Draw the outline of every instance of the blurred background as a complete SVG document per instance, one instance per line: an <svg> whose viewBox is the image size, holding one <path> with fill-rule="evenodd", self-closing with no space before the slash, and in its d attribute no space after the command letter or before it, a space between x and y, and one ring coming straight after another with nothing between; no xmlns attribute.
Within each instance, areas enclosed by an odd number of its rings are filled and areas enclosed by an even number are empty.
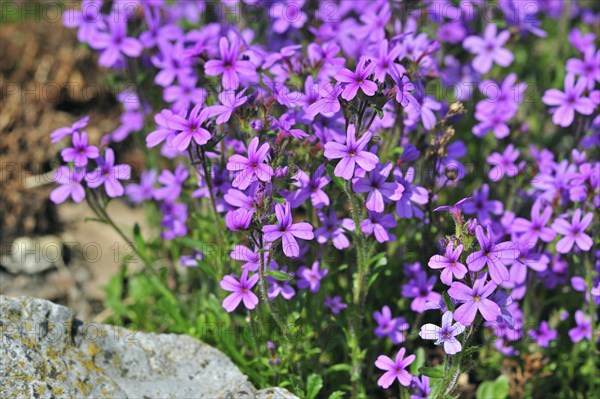
<svg viewBox="0 0 600 399"><path fill-rule="evenodd" d="M84 319L98 318L102 322L104 287L121 266L118 259L128 252L124 241L109 227L86 219L93 217L85 202L78 204L69 202L57 207L49 201L49 194L53 187L53 174L58 166L60 146L51 144L49 134L59 127L69 126L85 115L90 115L89 135L92 142L98 142L103 134L113 131L119 124L120 104L105 72L97 65L97 56L87 47L77 42L77 31L63 27L61 8L65 6L64 2L0 0L0 6L0 243L0 294L37 296L70 306ZM143 220L143 212L119 201L113 201L110 207L116 221L130 225ZM125 140L119 147L120 161L131 164L135 172L141 158Z"/></svg>

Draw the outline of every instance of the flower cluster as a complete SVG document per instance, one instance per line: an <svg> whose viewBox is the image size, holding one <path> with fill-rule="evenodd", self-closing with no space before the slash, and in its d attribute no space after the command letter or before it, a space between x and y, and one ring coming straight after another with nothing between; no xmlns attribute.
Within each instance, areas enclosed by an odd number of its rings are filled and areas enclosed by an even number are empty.
<svg viewBox="0 0 600 399"><path fill-rule="evenodd" d="M452 393L459 373L467 370L469 351L481 326L496 337L494 349L509 357L528 349L518 342L527 335L543 348L552 345L562 321L540 308L541 321L529 313L531 289L549 292L570 283L582 302L571 309L576 325L568 332L572 342L592 341L597 318L589 316L600 302L600 269L592 232L600 203L600 161L592 155L600 145L599 53L593 34L574 29L568 37L577 54L567 60L563 91L546 84L542 102L550 107L552 132L543 122L546 110L532 110L536 124L529 127L529 99L524 46L547 40L540 21L564 18L561 2L534 1L537 11L525 13L519 0L500 1L501 21L488 19L484 1L426 1L421 9L388 0L334 2L336 18L329 18L327 2L242 0L211 4L200 1L139 1L134 14L120 1L83 0L81 10L65 14L65 25L78 29L78 39L99 52L99 64L134 79L139 90L119 96L124 111L117 131L107 133L98 147L88 143L87 118L52 133L52 141L64 145L55 179L61 185L50 194L55 203L86 198L102 217L108 217L102 200L125 195L134 203L153 203L162 217L161 235L169 254L182 254L181 263L188 267L201 266L223 291L214 292L226 313L266 312L281 326L294 317L316 326L318 314L343 326L343 340L349 352L353 398L363 389L365 349L373 360L378 340L411 348L425 343L407 333L413 320L421 322L419 337L443 346L448 376L409 368L417 357L402 346L394 358L379 354L373 365L385 372L376 383L387 390L396 380L421 398L433 391ZM153 166L139 175L139 183L120 184L132 176L128 165L116 164L113 143L131 140L139 135ZM241 5L265 11L270 24L234 23L226 15ZM230 255L212 260L193 246L210 234ZM580 26L598 26L598 15L578 5L565 20L581 21ZM412 264L399 259L403 243L418 241L418 255ZM470 177L466 156L490 168L483 176ZM366 311L372 311L377 327L364 332ZM451 87L455 98L447 98L431 88ZM440 235L440 251L431 251ZM274 357L275 345L270 340L269 353ZM525 322L537 324L525 332ZM372 345L364 349L367 334ZM403 314L394 318L392 308ZM560 129L574 125L576 131Z"/></svg>

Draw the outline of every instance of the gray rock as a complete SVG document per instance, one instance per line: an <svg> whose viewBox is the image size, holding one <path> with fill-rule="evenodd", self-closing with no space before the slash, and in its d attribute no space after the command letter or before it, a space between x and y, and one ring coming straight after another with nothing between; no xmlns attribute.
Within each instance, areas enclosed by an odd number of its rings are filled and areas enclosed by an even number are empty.
<svg viewBox="0 0 600 399"><path fill-rule="evenodd" d="M151 398L296 399L298 398L282 388L272 388L256 391L245 375L221 352L200 341L185 335L143 333L96 323L85 323L75 318L75 314L72 310L45 300L26 297L15 298L0 296L0 398Z"/></svg>
<svg viewBox="0 0 600 399"><path fill-rule="evenodd" d="M15 239L9 247L8 253L0 256L0 264L12 273L17 274L21 273L28 274L37 274L54 267L64 267L62 255L62 250L63 246L61 241L58 237L49 235L35 238L23 237Z"/></svg>

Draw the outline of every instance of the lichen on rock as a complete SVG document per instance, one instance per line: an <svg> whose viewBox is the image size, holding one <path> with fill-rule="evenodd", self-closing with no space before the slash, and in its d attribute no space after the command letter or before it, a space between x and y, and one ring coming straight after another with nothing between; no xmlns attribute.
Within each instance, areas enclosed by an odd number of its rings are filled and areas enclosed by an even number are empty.
<svg viewBox="0 0 600 399"><path fill-rule="evenodd" d="M297 398L284 389L274 387L257 392L244 374L220 351L200 341L186 335L144 333L96 323L85 323L75 318L75 314L72 310L45 300L25 297L15 298L0 296L0 327L2 338L0 342L0 397L5 398L157 398L207 398L290 399Z"/></svg>

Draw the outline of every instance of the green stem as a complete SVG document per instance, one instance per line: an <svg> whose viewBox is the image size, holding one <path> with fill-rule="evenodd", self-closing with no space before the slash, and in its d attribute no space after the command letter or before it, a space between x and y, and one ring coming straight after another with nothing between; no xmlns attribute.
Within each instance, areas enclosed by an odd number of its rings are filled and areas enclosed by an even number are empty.
<svg viewBox="0 0 600 399"><path fill-rule="evenodd" d="M358 398L360 386L361 364L364 356L360 348L360 338L362 330L362 323L364 316L364 304L366 297L366 281L368 273L368 263L366 257L366 243L360 227L360 218L357 201L355 197L346 185L345 190L350 202L351 213L355 226L356 247L357 255L357 271L355 279L353 283L353 315L349 330L350 336L350 340L349 344L351 351L351 373L352 399Z"/></svg>
<svg viewBox="0 0 600 399"><path fill-rule="evenodd" d="M212 176L206 161L207 160L204 149L199 149L198 152L204 173L204 177L207 183L212 210L216 228L217 237L219 242L218 245L219 251L217 263L217 271L219 279L223 278L224 272L223 257L221 252L226 244L219 214L217 208L216 199L214 194Z"/></svg>
<svg viewBox="0 0 600 399"><path fill-rule="evenodd" d="M103 205L101 204L97 194L94 190L88 190L88 195L86 195L86 200L88 204L97 217L102 220L113 228L122 239L128 244L145 266L149 266L149 261L145 257L139 250L136 245L115 223L106 211ZM94 197L94 200L93 200L89 197Z"/></svg>
<svg viewBox="0 0 600 399"><path fill-rule="evenodd" d="M596 327L597 321L595 320L596 312L596 304L591 292L593 288L593 272L591 262L586 255L582 260L585 266L585 277L587 285L587 292L590 298L589 303L592 343L596 342ZM592 385L591 389L592 393L595 393L598 386L598 368L595 366L596 356L594 345L593 343L589 351L590 361L594 366L592 369L592 376L591 381ZM599 395L591 395L595 397Z"/></svg>

